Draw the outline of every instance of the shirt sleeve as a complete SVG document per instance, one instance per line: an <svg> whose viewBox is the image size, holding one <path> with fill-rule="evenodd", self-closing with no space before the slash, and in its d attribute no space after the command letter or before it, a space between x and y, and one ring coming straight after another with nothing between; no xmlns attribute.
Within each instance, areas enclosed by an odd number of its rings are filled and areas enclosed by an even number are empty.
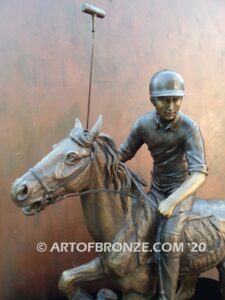
<svg viewBox="0 0 225 300"><path fill-rule="evenodd" d="M122 157L122 161L124 162L131 159L133 157L134 157L139 148L143 145L144 142L142 136L142 128L141 119L138 119L133 125L127 138L121 146L120 145L119 152L120 156Z"/></svg>
<svg viewBox="0 0 225 300"><path fill-rule="evenodd" d="M190 129L187 133L185 137L185 144L186 156L188 164L189 173L198 172L204 173L207 175L208 168L207 167L205 159L205 151L203 139L198 125L197 123L194 123Z"/></svg>

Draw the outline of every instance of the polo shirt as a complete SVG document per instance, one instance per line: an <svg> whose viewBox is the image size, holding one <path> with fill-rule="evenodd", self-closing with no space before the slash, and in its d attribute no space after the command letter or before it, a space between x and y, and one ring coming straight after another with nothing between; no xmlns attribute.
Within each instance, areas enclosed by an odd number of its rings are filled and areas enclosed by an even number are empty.
<svg viewBox="0 0 225 300"><path fill-rule="evenodd" d="M120 147L119 152L122 158L122 161L126 161L134 157L139 148L144 144L147 145L153 159L152 183L151 188L166 194L170 193L181 185L190 174L194 172L201 172L207 174L207 167L205 157L204 143L198 124L181 112L179 112L174 120L165 126L161 121L156 111L152 111L140 117L133 125L127 138Z"/></svg>

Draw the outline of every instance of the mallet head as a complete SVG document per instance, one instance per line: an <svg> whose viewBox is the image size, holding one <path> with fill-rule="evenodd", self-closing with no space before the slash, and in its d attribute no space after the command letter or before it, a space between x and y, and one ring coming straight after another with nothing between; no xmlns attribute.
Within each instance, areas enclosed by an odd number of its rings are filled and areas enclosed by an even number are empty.
<svg viewBox="0 0 225 300"><path fill-rule="evenodd" d="M105 16L105 11L101 9L86 3L85 3L81 5L81 11L85 13L87 13L93 16L96 16L100 18L104 18Z"/></svg>

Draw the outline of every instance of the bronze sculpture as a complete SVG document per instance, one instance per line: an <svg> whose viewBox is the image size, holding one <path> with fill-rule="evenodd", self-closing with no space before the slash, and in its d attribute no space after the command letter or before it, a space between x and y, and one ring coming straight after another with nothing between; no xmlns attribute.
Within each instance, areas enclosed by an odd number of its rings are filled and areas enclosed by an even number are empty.
<svg viewBox="0 0 225 300"><path fill-rule="evenodd" d="M179 112L182 101L182 97L185 95L184 88L184 80L177 72L165 69L158 72L151 78L149 89L150 99L156 110L140 117L133 126L127 139L120 148L120 155L123 162L131 159L143 144L147 144L149 150L153 158L153 162L152 180L149 195L159 208L160 213L169 220L162 218L160 226L158 230L158 239L162 244L166 242L180 244L186 220L189 218L187 212L191 210L195 198L194 194L206 179L207 169L204 152L204 145L198 125L192 120L184 114ZM158 271L160 282L160 300L171 300L175 299L179 274L181 251L173 251L166 253L163 250L158 258Z"/></svg>
<svg viewBox="0 0 225 300"><path fill-rule="evenodd" d="M120 161L118 152L112 139L104 134L100 134L101 120L100 117L94 127L90 131L84 130L78 119L69 136L56 145L51 152L32 169L15 181L12 187L12 197L16 204L21 207L26 215L32 215L38 213L49 205L54 203L74 193L80 196L85 219L89 232L96 241L116 243L131 242L150 242L149 246L150 250L154 243L160 220L160 216L157 207L150 197L144 194L142 180L132 172ZM220 273L221 290L224 300L225 296L224 284L225 280L225 250L224 246L225 238L224 222L225 218L225 200L206 200L196 199L187 223L184 228L183 241L185 250L181 254L180 274L181 284L175 298L180 300L190 298L194 293L195 285L200 272L204 271L216 266ZM60 289L67 295L68 299L90 299L80 294L78 289L74 290L74 285L79 281L90 281L108 277L112 277L123 292L123 299L151 299L154 295L157 278L156 265L154 258L154 253L149 251L136 253L128 251L124 252L109 252L103 253L89 263L63 272L59 284ZM206 243L207 247L203 252L192 252L193 242Z"/></svg>

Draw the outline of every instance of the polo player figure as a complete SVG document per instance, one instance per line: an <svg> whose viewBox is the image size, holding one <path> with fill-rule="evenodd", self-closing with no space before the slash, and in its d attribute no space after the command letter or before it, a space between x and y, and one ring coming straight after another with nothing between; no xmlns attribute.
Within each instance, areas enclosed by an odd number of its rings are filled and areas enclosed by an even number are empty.
<svg viewBox="0 0 225 300"><path fill-rule="evenodd" d="M149 89L150 95L150 99L156 110L147 113L139 118L133 125L127 138L119 148L120 159L123 163L134 157L136 153L143 144L147 145L153 159L153 166L151 187L148 196L158 205L158 209L161 215L161 222L158 231L158 241L162 244L166 242L179 245L181 241L182 232L195 198L195 193L202 185L205 182L207 174L207 168L205 160L204 145L201 133L198 124L180 111L183 96L185 95L184 88L184 80L177 72L165 69L158 72L151 78ZM160 286L160 300L175 300L180 266L180 261L181 251L162 252L158 256L158 271Z"/></svg>

